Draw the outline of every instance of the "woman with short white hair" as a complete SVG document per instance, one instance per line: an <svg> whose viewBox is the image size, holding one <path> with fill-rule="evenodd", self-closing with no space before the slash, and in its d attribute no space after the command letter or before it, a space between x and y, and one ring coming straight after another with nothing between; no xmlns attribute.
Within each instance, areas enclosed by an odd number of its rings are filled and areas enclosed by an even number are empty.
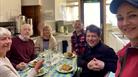
<svg viewBox="0 0 138 77"><path fill-rule="evenodd" d="M12 43L11 36L12 38L11 33L8 29L1 27L0 28L0 77L20 77L18 73L12 65L8 58L6 56L7 51L9 51ZM34 77L37 73L43 62L43 60L42 60L38 62L37 63L35 66L35 68L31 69L31 70L28 76L26 77Z"/></svg>
<svg viewBox="0 0 138 77"><path fill-rule="evenodd" d="M41 35L37 37L35 44L35 47L38 48L39 48L37 52L38 55L39 53L45 51L43 50L48 50L49 49L55 52L57 51L57 42L55 37L53 36L52 31L52 27L51 26L47 24L43 24L42 30L41 31Z"/></svg>

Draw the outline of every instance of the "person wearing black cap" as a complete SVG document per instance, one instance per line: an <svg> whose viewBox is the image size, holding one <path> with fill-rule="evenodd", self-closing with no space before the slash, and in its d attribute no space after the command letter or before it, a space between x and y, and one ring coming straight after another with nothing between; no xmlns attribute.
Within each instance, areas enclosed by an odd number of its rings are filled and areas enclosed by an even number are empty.
<svg viewBox="0 0 138 77"><path fill-rule="evenodd" d="M117 19L117 23L119 28L121 31L130 41L128 44L117 53L119 58L117 64L117 69L115 75L115 77L138 77L138 70L137 72L138 66L138 0L113 0L110 5L110 11L115 14L116 14Z"/></svg>
<svg viewBox="0 0 138 77"><path fill-rule="evenodd" d="M106 74L111 71L114 72L116 71L117 58L118 59L116 54L113 49L101 42L101 29L94 25L91 25L87 27L86 30L86 40L87 44L86 49L87 52L86 52L80 56L79 56L77 61L78 65L78 66L82 68L82 73L81 71L80 77L105 77Z"/></svg>

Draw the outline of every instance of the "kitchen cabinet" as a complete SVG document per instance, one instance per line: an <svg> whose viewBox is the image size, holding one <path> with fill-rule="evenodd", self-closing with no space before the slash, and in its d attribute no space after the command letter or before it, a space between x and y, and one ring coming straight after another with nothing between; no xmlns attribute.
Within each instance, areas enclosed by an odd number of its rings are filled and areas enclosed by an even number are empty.
<svg viewBox="0 0 138 77"><path fill-rule="evenodd" d="M11 21L15 21L15 18L21 14L21 0L0 0L0 22L6 22Z"/></svg>
<svg viewBox="0 0 138 77"><path fill-rule="evenodd" d="M22 15L26 16L28 18L32 18L33 26L33 30L34 36L37 36L39 33L37 27L38 29L38 25L40 21L41 15L41 10L40 12L41 6L39 5L36 5L32 6L22 6Z"/></svg>
<svg viewBox="0 0 138 77"><path fill-rule="evenodd" d="M24 6L31 6L38 5L42 5L42 4L41 0L21 0L22 2L21 1L23 7Z"/></svg>
<svg viewBox="0 0 138 77"><path fill-rule="evenodd" d="M10 30L12 35L16 35L17 34L16 29L16 22L0 22L0 27L4 27Z"/></svg>
<svg viewBox="0 0 138 77"><path fill-rule="evenodd" d="M21 10L22 14L22 15L26 16L28 18L32 18L33 26L33 35L35 36L39 35L39 32L37 28L38 28L38 24L40 23L41 15L41 10L40 12L41 8L42 3L41 0L21 0L22 5L21 3L22 7L21 8L22 12Z"/></svg>

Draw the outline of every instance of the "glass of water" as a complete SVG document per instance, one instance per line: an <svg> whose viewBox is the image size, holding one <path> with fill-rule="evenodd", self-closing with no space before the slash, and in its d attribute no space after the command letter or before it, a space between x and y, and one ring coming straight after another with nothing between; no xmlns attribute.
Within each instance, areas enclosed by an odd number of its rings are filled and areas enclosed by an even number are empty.
<svg viewBox="0 0 138 77"><path fill-rule="evenodd" d="M52 64L52 55L53 55L51 50L47 50L46 54L47 52L46 60L46 64L47 66L51 66Z"/></svg>

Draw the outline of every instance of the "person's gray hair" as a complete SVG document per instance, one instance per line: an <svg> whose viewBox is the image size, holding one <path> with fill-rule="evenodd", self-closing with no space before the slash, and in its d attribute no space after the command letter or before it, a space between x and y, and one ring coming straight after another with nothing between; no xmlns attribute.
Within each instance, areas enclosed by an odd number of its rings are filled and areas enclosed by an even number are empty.
<svg viewBox="0 0 138 77"><path fill-rule="evenodd" d="M31 30L32 28L33 27L29 24L23 24L22 26L21 24L21 29L22 29L26 26L30 27Z"/></svg>
<svg viewBox="0 0 138 77"><path fill-rule="evenodd" d="M6 28L0 27L0 37L4 35L11 35L11 32Z"/></svg>
<svg viewBox="0 0 138 77"><path fill-rule="evenodd" d="M43 31L45 29L49 29L51 33L52 31L52 27L50 25L46 24L43 26Z"/></svg>
<svg viewBox="0 0 138 77"><path fill-rule="evenodd" d="M73 24L73 28L76 24L77 23L79 22L81 25L82 28L84 26L82 22L80 20L76 20Z"/></svg>
<svg viewBox="0 0 138 77"><path fill-rule="evenodd" d="M32 25L28 24L24 23L26 24L21 25L20 30L20 31L24 29L25 27L29 27L31 30L30 35L33 35L33 30Z"/></svg>

